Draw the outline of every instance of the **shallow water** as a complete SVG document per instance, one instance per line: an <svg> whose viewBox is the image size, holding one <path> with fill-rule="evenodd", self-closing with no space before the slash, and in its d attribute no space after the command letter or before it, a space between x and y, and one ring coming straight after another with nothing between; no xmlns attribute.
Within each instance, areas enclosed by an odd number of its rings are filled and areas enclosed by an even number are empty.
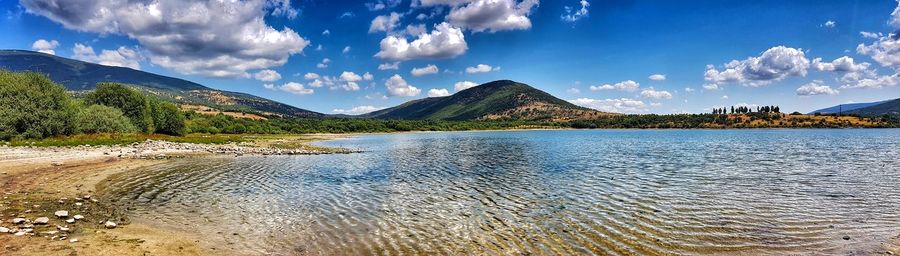
<svg viewBox="0 0 900 256"><path fill-rule="evenodd" d="M315 255L380 254L633 254L656 255L687 254L822 254L871 253L900 232L900 129L873 130L602 130L414 133L361 136L319 144L361 149L366 153L344 155L247 157L181 160L118 176L105 182L104 196L130 208L131 217L199 233L220 248L247 254L311 254Z"/></svg>

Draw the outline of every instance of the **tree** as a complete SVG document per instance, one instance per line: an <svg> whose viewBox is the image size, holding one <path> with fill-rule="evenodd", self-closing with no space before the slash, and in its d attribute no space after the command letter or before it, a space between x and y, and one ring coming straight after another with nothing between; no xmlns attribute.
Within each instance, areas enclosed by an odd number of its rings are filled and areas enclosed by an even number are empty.
<svg viewBox="0 0 900 256"><path fill-rule="evenodd" d="M41 138L63 134L67 135L75 132L71 120L76 111L71 100L63 87L54 83L45 75L30 72L16 73L0 70L0 139L6 140L14 137Z"/></svg>
<svg viewBox="0 0 900 256"><path fill-rule="evenodd" d="M185 117L175 104L168 102L154 101L152 102L153 108L153 122L157 133L173 135L183 135L185 132Z"/></svg>
<svg viewBox="0 0 900 256"><path fill-rule="evenodd" d="M117 132L132 133L138 131L128 118L123 115L121 111L115 108L101 105L92 105L88 107L80 109L77 115L75 115L74 121L77 133L110 133Z"/></svg>
<svg viewBox="0 0 900 256"><path fill-rule="evenodd" d="M86 95L86 103L91 104L102 105L116 108L120 110L125 116L129 118L136 128L145 133L153 133L155 129L153 122L151 102L143 95L138 91L121 84L115 83L98 83L96 89L92 92Z"/></svg>

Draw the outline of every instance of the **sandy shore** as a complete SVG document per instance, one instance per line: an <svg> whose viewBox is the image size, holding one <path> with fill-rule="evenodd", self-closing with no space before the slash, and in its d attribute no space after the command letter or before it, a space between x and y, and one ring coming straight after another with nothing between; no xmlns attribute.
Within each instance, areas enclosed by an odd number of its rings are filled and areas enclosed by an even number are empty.
<svg viewBox="0 0 900 256"><path fill-rule="evenodd" d="M132 221L118 209L104 203L104 199L93 195L99 183L112 175L135 170L142 167L164 163L173 158L191 157L196 158L247 155L266 155L347 153L343 150L312 147L289 149L235 144L219 145L209 145L147 141L126 146L32 147L0 147L0 232L0 251L0 255L221 255L230 253L212 245L201 243L205 240L197 234L186 233L158 227L151 223ZM338 138L340 136L318 135L315 140ZM58 211L66 211L66 217L57 217ZM115 223L115 227L108 226L108 222Z"/></svg>

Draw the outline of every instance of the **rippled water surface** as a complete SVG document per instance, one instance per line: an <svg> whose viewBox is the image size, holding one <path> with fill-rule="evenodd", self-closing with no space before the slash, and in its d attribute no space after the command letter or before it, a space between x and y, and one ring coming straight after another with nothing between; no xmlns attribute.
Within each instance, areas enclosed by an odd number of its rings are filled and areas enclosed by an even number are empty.
<svg viewBox="0 0 900 256"><path fill-rule="evenodd" d="M131 216L175 228L203 233L206 240L222 249L245 254L319 255L376 254L634 254L657 255L686 254L841 254L877 250L880 244L900 234L900 130L661 130L611 130L416 133L360 136L320 144L366 150L362 153L346 155L242 157L180 160L111 178L106 183L105 196L129 207Z"/></svg>

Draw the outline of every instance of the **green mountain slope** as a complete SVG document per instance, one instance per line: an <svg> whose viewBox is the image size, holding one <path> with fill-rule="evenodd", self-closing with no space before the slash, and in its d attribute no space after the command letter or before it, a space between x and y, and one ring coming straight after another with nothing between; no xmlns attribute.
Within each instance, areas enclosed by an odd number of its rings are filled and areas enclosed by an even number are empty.
<svg viewBox="0 0 900 256"><path fill-rule="evenodd" d="M889 100L876 105L866 107L843 112L846 114L857 114L863 116L878 116L887 115L896 116L900 116L900 98L897 99Z"/></svg>
<svg viewBox="0 0 900 256"><path fill-rule="evenodd" d="M222 111L245 112L266 115L301 117L318 117L324 115L267 99L243 93L224 91L209 88L199 84L181 79L169 77L123 67L105 66L32 51L16 50L0 50L0 69L4 69L17 72L26 71L32 71L46 74L55 82L65 86L67 90L76 92L94 89L96 84L100 82L115 82L133 85L146 92L182 104L199 105Z"/></svg>
<svg viewBox="0 0 900 256"><path fill-rule="evenodd" d="M454 95L443 97L434 97L410 101L401 105L363 115L365 117L389 119L462 120L485 119L542 120L568 120L593 117L608 114L575 105L525 84L507 80L500 80L481 85L458 92Z"/></svg>

